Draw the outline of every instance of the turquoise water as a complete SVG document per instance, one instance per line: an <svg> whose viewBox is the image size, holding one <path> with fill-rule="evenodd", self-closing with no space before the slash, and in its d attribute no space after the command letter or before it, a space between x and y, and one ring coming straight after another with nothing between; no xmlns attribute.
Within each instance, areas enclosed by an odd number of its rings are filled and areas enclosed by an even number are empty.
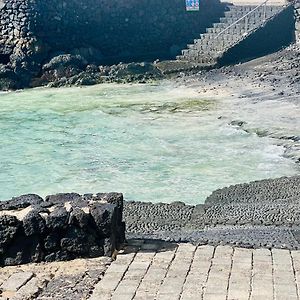
<svg viewBox="0 0 300 300"><path fill-rule="evenodd" d="M51 193L68 192L90 193L115 191L123 192L127 200L161 202L184 201L188 203L201 203L215 189L231 184L270 177L297 174L296 166L290 161L282 157L283 148L276 146L268 138L259 138L253 134L248 134L227 125L226 121L219 119L225 104L220 101L200 99L196 91L166 83L158 85L105 85L82 88L39 89L0 94L0 128L1 138L0 199L5 200L18 195L28 193L36 193L44 196Z"/></svg>

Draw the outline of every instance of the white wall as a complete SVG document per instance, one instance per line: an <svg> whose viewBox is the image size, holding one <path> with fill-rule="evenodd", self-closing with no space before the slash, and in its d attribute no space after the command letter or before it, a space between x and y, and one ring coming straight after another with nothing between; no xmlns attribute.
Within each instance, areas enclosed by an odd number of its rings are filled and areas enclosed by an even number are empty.
<svg viewBox="0 0 300 300"><path fill-rule="evenodd" d="M256 5L260 4L264 2L264 0L226 0L221 0L221 2L225 2L230 3L237 5ZM287 3L287 1L285 0L271 0L266 4L269 5L283 5Z"/></svg>

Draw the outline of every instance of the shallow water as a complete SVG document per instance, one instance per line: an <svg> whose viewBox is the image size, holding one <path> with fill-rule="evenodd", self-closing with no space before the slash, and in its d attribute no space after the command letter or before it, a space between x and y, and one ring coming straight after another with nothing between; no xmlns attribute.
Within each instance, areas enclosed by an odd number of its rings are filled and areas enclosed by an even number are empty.
<svg viewBox="0 0 300 300"><path fill-rule="evenodd" d="M0 199L5 200L24 193L36 193L44 196L51 193L76 191L80 193L117 191L124 193L127 200L160 202L183 201L190 204L202 203L213 190L227 185L259 179L287 175L294 175L299 171L294 163L282 157L283 148L275 145L271 139L258 137L254 134L248 134L227 125L227 121L217 117L228 111L228 103L200 98L195 89L174 86L170 83L165 82L158 85L104 85L82 88L40 89L0 94L0 128L1 138Z"/></svg>

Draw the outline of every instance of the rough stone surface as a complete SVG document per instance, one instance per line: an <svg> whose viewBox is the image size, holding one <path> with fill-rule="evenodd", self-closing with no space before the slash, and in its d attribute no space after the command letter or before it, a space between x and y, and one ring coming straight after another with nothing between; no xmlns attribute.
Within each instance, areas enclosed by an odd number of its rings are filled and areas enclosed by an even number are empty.
<svg viewBox="0 0 300 300"><path fill-rule="evenodd" d="M140 240L130 240L128 244L118 255L116 261L112 262L110 258L79 259L69 262L60 262L33 264L2 268L0 274L0 286L19 272L34 274L32 278L26 282L16 291L10 291L0 288L0 299L20 299L24 300L35 299L71 299L76 300L83 299L98 300L129 299L142 300L167 299L194 300L237 299L241 300L256 299L299 299L300 273L300 252L277 249L248 249L226 246L197 246L190 244L164 242L138 239Z"/></svg>
<svg viewBox="0 0 300 300"><path fill-rule="evenodd" d="M195 246L191 244L166 243L157 241L134 240L130 241L130 245L107 270L102 280L96 285L90 298L92 300L105 299L110 300L114 299L159 300L165 299L196 300L236 299L240 300L257 299L299 299L299 271L300 255L299 251L290 251L275 249L247 249L225 246Z"/></svg>
<svg viewBox="0 0 300 300"><path fill-rule="evenodd" d="M129 62L175 57L178 52L188 41L192 37L204 31L208 25L222 16L225 7L217 0L202 0L199 12L188 13L185 9L185 3L180 0L155 1L119 1L71 0L63 2L59 0L46 1L42 0L2 0L0 4L0 63L6 66L6 72L0 70L0 89L13 89L44 84L52 81L54 86L73 84L89 85L105 81L100 72L94 72L100 64L110 65L122 61ZM152 76L149 66L135 64L117 67L116 78L135 79L143 81L145 77ZM41 79L37 78L42 70L43 74Z"/></svg>
<svg viewBox="0 0 300 300"><path fill-rule="evenodd" d="M15 265L32 262L65 260L83 257L111 256L115 250L119 248L125 241L125 225L122 220L123 206L123 195L116 193L89 195L81 195L74 193L68 194L60 194L47 196L45 200L36 195L25 195L2 203L0 210L0 265Z"/></svg>
<svg viewBox="0 0 300 300"><path fill-rule="evenodd" d="M33 277L33 273L31 272L18 272L20 273L16 273L9 277L7 281L6 281L1 285L1 289L5 291L10 291L15 292L21 288L23 286Z"/></svg>
<svg viewBox="0 0 300 300"><path fill-rule="evenodd" d="M43 262L38 264L29 264L18 266L1 267L0 278L0 299L28 300L35 299L72 299L76 300L83 299L87 299L93 288L102 278L105 271L111 262L111 259L107 257L76 259L71 261L59 262L53 262L47 263ZM4 287L8 281L19 273L27 273L31 274L31 279L23 283L21 287L14 291L8 290Z"/></svg>
<svg viewBox="0 0 300 300"><path fill-rule="evenodd" d="M215 245L222 244L237 245L249 248L265 247L269 248L274 247L279 248L300 249L300 213L299 209L300 197L300 176L295 176L251 182L247 184L241 184L218 190L212 193L203 205L192 206L175 203L171 204L158 204L125 202L124 217L127 228L127 236L131 238L142 238L159 239L178 242L187 241L197 244L206 244Z"/></svg>
<svg viewBox="0 0 300 300"><path fill-rule="evenodd" d="M1 201L0 204L0 210L7 210L20 209L25 208L31 205L37 205L42 203L44 201L43 200L40 196L32 194L27 194L29 195L24 195L17 197L15 197L8 201Z"/></svg>

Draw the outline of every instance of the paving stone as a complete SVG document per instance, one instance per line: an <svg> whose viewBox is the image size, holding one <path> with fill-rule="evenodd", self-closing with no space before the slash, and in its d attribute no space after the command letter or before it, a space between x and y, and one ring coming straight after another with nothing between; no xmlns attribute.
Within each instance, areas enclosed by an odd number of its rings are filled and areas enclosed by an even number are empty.
<svg viewBox="0 0 300 300"><path fill-rule="evenodd" d="M290 251L286 250L272 249L273 265L274 290L275 294L275 299L281 298L289 294L289 299L298 299L296 281L292 260L290 253Z"/></svg>
<svg viewBox="0 0 300 300"><path fill-rule="evenodd" d="M204 299L209 298L213 295L217 297L222 297L219 295L227 295L227 291L229 282L229 278L231 270L232 262L233 248L229 247L216 247L215 253L210 270L206 287L204 290Z"/></svg>
<svg viewBox="0 0 300 300"><path fill-rule="evenodd" d="M31 272L19 272L10 276L7 281L6 281L1 285L1 289L4 291L17 291L33 277L35 275Z"/></svg>
<svg viewBox="0 0 300 300"><path fill-rule="evenodd" d="M132 258L127 260L127 270L124 263L122 268L116 267L118 261L113 262L103 279L97 284L91 299L96 300L125 300L129 299L142 300L201 300L241 300L245 299L258 300L277 300L298 299L295 280L299 279L300 263L300 252L296 251L291 252L282 250L254 249L245 249L220 246L215 248L210 246L201 246L197 247L187 244L179 244L178 248L160 252L160 248L146 253L140 252L134 255L130 254ZM124 270L122 276L115 270ZM273 289L275 289L275 299L273 295ZM110 272L111 268L115 272Z"/></svg>
<svg viewBox="0 0 300 300"><path fill-rule="evenodd" d="M97 300L102 299L101 296L105 299L111 299L110 298L118 286L125 273L129 267L129 266L135 257L136 253L132 253L128 254L123 254L118 256L117 259L106 272L104 278L97 284L96 284L92 295L89 300Z"/></svg>
<svg viewBox="0 0 300 300"><path fill-rule="evenodd" d="M295 274L295 277L297 285L297 290L298 298L300 295L300 251L292 251L291 254L292 261Z"/></svg>
<svg viewBox="0 0 300 300"><path fill-rule="evenodd" d="M160 286L166 276L169 267L173 259L176 252L177 248L176 249L164 252L160 252L156 253L153 259L152 264L147 272L144 277L138 289L136 294L135 299L155 299L155 297L158 292Z"/></svg>
<svg viewBox="0 0 300 300"><path fill-rule="evenodd" d="M228 299L235 299L244 300L242 299L248 300L250 292L251 284L252 260L252 250L236 249L235 248L232 260L232 266L231 275L229 281Z"/></svg>
<svg viewBox="0 0 300 300"><path fill-rule="evenodd" d="M196 248L195 246L188 244L180 244L178 248L175 256L172 262L165 278L158 292L157 299L164 299L165 295L169 295L171 299L179 299L182 292L186 277L190 269L193 259Z"/></svg>
<svg viewBox="0 0 300 300"><path fill-rule="evenodd" d="M30 280L18 290L14 298L15 300L34 299L37 294L38 296L39 291L41 290L39 286L39 282L37 278L33 278Z"/></svg>
<svg viewBox="0 0 300 300"><path fill-rule="evenodd" d="M208 276L209 270L211 266L211 261L214 255L214 251L215 251L214 247L204 246L199 246L195 252L191 268L187 277L184 285L183 290L181 297L182 300L187 299L201 299L203 294L203 289L206 283Z"/></svg>
<svg viewBox="0 0 300 300"><path fill-rule="evenodd" d="M251 295L250 299L259 299L263 298L267 300L268 299L273 299L273 279L272 274L273 272L271 251L267 249L257 249L253 251L253 259L252 282L252 288Z"/></svg>

